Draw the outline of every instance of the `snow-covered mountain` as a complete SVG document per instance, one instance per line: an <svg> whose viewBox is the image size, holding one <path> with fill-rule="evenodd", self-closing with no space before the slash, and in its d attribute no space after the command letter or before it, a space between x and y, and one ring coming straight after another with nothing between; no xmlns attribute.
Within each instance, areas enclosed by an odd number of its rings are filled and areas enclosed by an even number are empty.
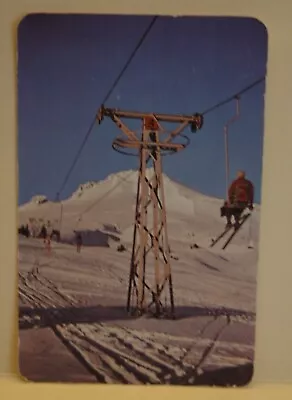
<svg viewBox="0 0 292 400"><path fill-rule="evenodd" d="M118 226L124 241L131 242L133 225L137 186L138 171L128 170L109 175L106 179L96 182L92 181L80 185L70 197L61 203L56 203L48 201L42 203L34 201L45 196L35 196L32 201L19 207L19 224L26 224L30 218L43 221L50 221L56 229L61 229L63 236L73 236L73 230L103 230L106 225ZM170 237L180 242L188 241L195 235L197 240L207 242L224 228L225 220L220 217L220 208L223 204L223 200L204 195L173 181L168 176L163 175L169 233ZM253 242L257 242L259 221L260 207L256 206L253 214L252 221L245 226L234 241L235 244L246 244L251 237ZM151 176L153 170L147 169L147 175Z"/></svg>

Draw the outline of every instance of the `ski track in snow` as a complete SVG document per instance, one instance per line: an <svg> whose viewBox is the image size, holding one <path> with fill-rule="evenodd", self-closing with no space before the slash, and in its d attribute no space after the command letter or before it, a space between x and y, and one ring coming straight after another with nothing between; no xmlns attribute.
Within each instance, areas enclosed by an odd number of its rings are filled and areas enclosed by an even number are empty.
<svg viewBox="0 0 292 400"><path fill-rule="evenodd" d="M82 365L86 367L89 373L93 374L98 382L111 383L130 383L134 384L145 383L173 383L180 382L186 377L186 383L191 383L195 375L208 361L213 365L239 365L251 360L244 353L252 353L252 346L233 343L220 342L220 335L228 325L239 318L248 318L244 311L238 315L214 315L197 333L195 338L178 336L161 333L141 331L124 327L102 323L93 323L89 324L77 323L62 324L64 314L66 320L74 319L74 309L83 306L82 302L67 294L62 293L54 282L39 272L46 264L38 265L37 261L31 271L19 273L19 295L22 302L38 310L49 309L49 325L55 334L67 347ZM39 326L43 323L41 317L30 318L24 314L20 319L20 326L25 328ZM205 331L216 324L214 338L210 339L203 338ZM217 354L213 351L218 348Z"/></svg>
<svg viewBox="0 0 292 400"><path fill-rule="evenodd" d="M79 255L71 245L63 243L54 244L50 255L46 252L38 239L19 239L19 288L20 310L19 324L21 329L39 329L48 325L55 335L98 382L137 384L178 383L192 384L196 376L206 369L241 365L253 361L254 339L245 339L245 328L253 333L255 320L256 268L257 254L255 250L247 250L248 229L242 230L228 251L221 251L219 245L210 250L207 243L223 229L222 220L217 216L221 202L196 193L166 179L165 189L169 198L172 194L168 213L170 244L174 257L171 262L174 285L175 304L179 310L190 309L188 316L174 321L150 320L143 318L137 320L125 319L126 310L122 310L125 305L130 259L130 251L119 253L112 247L85 246ZM94 209L81 221L82 228L92 230L105 224L117 223L122 227L120 237L122 243L130 244L133 208L135 181L127 182L124 192L120 187L117 196L111 195L110 200L99 205L99 214L96 218ZM75 194L64 206L64 233L69 237L75 226L78 213L100 194L118 181L114 175L103 182L86 189L83 200ZM56 204L46 204L39 206L29 204L20 208L20 219L24 224L29 216L38 216L47 213L52 220L60 213ZM122 311L110 319L106 307L120 308ZM253 235L256 244L258 220L253 217ZM189 248L194 242L200 244L199 249ZM186 209L180 209L175 205L181 203L182 199Z"/></svg>

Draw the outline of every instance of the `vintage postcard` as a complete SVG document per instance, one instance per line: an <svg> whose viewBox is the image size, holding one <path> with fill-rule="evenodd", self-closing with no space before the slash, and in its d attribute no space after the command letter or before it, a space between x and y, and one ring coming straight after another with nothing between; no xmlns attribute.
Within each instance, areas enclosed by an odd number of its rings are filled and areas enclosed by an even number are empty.
<svg viewBox="0 0 292 400"><path fill-rule="evenodd" d="M252 380L255 340L258 248L261 201L262 155L264 136L264 102L268 38L265 26L256 19L245 18L30 14L22 20L18 29L18 138L19 176L18 238L19 282L19 366L22 376L31 381L46 382L93 382L103 384L134 384L243 386Z"/></svg>

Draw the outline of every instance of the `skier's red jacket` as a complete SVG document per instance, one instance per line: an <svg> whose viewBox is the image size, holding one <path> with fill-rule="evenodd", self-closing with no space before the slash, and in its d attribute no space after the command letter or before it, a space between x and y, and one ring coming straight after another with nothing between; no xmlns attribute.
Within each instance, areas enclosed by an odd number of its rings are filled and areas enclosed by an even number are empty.
<svg viewBox="0 0 292 400"><path fill-rule="evenodd" d="M235 180L234 180L230 186L228 196L229 194L229 202L232 203L237 203L237 202L241 203L246 203L252 205L254 200L254 188L252 183L248 180L244 178L239 178Z"/></svg>

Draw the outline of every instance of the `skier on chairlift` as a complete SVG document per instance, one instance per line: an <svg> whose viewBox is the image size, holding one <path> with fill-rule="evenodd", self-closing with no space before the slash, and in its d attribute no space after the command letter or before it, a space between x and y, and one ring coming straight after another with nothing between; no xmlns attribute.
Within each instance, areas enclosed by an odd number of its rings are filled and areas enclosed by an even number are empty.
<svg viewBox="0 0 292 400"><path fill-rule="evenodd" d="M228 200L224 204L224 205L221 209L221 217L225 216L227 220L227 224L226 227L228 228L232 226L231 220L233 215L235 222L234 227L237 228L240 226L240 220L243 212L247 207L251 211L253 210L254 194L254 187L251 181L246 178L244 171L238 171L237 177L231 184L228 191Z"/></svg>

